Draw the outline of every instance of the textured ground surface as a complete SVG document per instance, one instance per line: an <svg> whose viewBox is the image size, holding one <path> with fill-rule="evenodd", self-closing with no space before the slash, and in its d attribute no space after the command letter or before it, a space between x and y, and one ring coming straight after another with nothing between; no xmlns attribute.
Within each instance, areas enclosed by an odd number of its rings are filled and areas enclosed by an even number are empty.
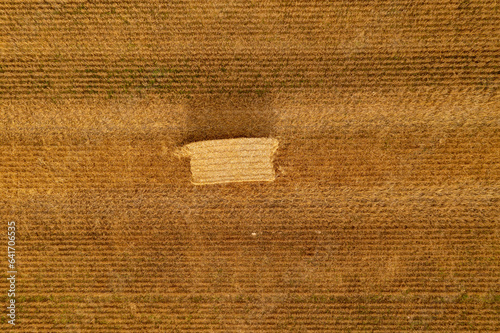
<svg viewBox="0 0 500 333"><path fill-rule="evenodd" d="M118 2L84 1L14 1L0 2L0 222L17 221L17 332L331 332L384 331L487 332L500 331L500 117L498 31L500 9L497 1L427 1L336 1L220 1ZM276 182L194 186L190 183L189 162L173 156L176 148L190 141L266 135L281 140L275 159ZM6 305L6 268L1 268L0 292ZM5 310L1 310L0 326L10 332ZM6 231L0 253L6 266Z"/></svg>

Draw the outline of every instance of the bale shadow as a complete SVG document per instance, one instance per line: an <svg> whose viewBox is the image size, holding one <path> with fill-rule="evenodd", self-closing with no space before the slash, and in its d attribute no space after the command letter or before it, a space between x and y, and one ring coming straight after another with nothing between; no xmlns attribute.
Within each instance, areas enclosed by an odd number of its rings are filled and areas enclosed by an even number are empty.
<svg viewBox="0 0 500 333"><path fill-rule="evenodd" d="M270 94L261 94L253 92L228 92L203 95L197 95L187 102L187 109L186 132L182 144L199 141L245 137L269 137L273 130L277 120L277 116L272 106L273 99Z"/></svg>

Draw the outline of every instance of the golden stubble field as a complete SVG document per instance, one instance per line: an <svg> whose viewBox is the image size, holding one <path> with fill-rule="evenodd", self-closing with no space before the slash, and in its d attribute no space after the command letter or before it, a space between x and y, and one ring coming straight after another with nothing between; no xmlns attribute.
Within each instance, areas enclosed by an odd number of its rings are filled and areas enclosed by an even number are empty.
<svg viewBox="0 0 500 333"><path fill-rule="evenodd" d="M0 3L0 222L17 221L17 327L7 324L6 310L0 314L2 329L23 332L288 332L381 331L490 332L500 330L500 218L500 151L497 38L498 4L486 1L422 1L328 2L254 1L173 2L15 1ZM197 186L190 184L189 162L173 155L176 148L188 142L235 137L275 137L281 141L274 162L277 175L276 182ZM2 269L0 287L7 292L6 269Z"/></svg>

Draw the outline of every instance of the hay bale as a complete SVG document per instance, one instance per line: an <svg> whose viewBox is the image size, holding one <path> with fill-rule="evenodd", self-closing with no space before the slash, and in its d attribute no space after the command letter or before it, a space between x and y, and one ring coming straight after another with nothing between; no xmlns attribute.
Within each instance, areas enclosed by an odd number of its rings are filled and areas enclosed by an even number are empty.
<svg viewBox="0 0 500 333"><path fill-rule="evenodd" d="M273 181L275 177L272 161L273 156L278 146L278 140L271 138L237 138L235 139L213 140L196 142L188 144L182 147L181 152L181 156L187 156L191 158L190 162L193 184L198 185L236 182L257 181Z"/></svg>

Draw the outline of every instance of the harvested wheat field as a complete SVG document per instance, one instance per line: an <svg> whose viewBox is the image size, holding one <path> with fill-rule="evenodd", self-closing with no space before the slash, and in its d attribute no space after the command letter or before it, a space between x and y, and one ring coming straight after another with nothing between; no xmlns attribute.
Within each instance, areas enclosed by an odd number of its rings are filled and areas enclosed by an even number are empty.
<svg viewBox="0 0 500 333"><path fill-rule="evenodd" d="M1 237L0 328L5 332L491 332L500 331L500 2L492 0L362 1L98 1L14 0L0 2L0 213ZM273 138L279 143L264 181L194 185L189 160L175 153L192 142L240 138Z"/></svg>

